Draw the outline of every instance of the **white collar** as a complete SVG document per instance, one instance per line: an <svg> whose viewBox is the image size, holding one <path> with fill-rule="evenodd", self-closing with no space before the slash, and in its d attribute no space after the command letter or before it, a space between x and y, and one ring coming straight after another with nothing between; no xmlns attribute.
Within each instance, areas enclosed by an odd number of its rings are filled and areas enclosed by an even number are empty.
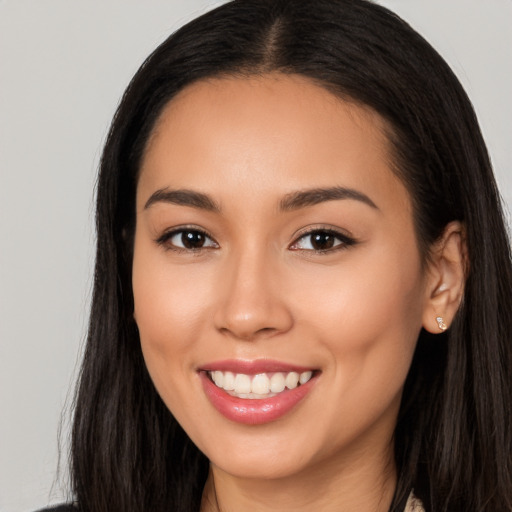
<svg viewBox="0 0 512 512"><path fill-rule="evenodd" d="M423 505L420 499L419 499L415 497L413 491L412 491L407 501L404 512L425 512Z"/></svg>

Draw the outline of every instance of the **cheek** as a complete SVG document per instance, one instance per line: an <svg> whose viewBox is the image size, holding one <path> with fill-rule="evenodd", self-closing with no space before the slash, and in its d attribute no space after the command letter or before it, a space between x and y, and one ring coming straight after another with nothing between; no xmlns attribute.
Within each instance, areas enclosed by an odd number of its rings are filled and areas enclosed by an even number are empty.
<svg viewBox="0 0 512 512"><path fill-rule="evenodd" d="M423 282L419 258L417 251L404 245L403 249L397 249L392 246L365 251L352 255L346 265L341 265L337 271L330 274L324 281L328 287L328 292L324 293L324 300L319 293L314 301L321 304L320 309L332 316L338 315L343 324L354 329L354 333L375 329L382 331L383 327L404 327L407 331L411 321L416 323L420 316L423 293ZM318 286L312 290L321 291Z"/></svg>
<svg viewBox="0 0 512 512"><path fill-rule="evenodd" d="M408 250L390 248L377 254L372 251L361 252L336 269L320 268L301 286L302 296L296 303L305 305L296 316L309 320L311 329L329 350L335 365L343 368L343 379L348 380L359 378L363 373L370 381L378 377L384 379L386 374L394 376L398 374L405 379L421 327L424 287L419 256L414 247Z"/></svg>
<svg viewBox="0 0 512 512"><path fill-rule="evenodd" d="M303 325L321 345L330 362L325 373L331 379L329 383L330 397L336 405L328 414L318 410L319 421L325 416L325 426L329 431L332 439L342 439L343 443L365 426L376 424L377 418L386 417L393 426L400 401L401 392L409 369L421 327L423 283L419 261L417 254L401 255L391 250L386 256L382 254L377 258L370 254L347 266L346 271L340 267L337 272L329 273L329 279L315 279L316 286L305 282L302 289L308 291L299 302L309 306L296 314L309 322ZM319 281L326 283L322 290L318 286Z"/></svg>
<svg viewBox="0 0 512 512"><path fill-rule="evenodd" d="M139 330L142 349L145 360L153 380L157 383L159 373L166 373L165 380L169 380L173 374L170 370L180 371L191 367L193 363L189 360L190 351L196 340L200 338L203 326L200 320L209 302L210 292L207 277L201 274L201 269L192 272L184 266L170 264L170 255L162 250L156 250L147 241L135 239L135 245L132 278L133 286L135 320Z"/></svg>
<svg viewBox="0 0 512 512"><path fill-rule="evenodd" d="M197 283L204 280L202 276L185 268L169 264L169 255L163 251L157 251L149 245L145 245L143 241L138 244L136 239L133 267L133 286L135 319L139 330L141 347L146 366L157 391L168 408L181 423L189 426L198 424L197 411L193 408L187 406L193 399L190 377L195 375L194 367L197 361L193 359L194 349L201 336L202 326L199 320L208 295L206 286L199 287Z"/></svg>

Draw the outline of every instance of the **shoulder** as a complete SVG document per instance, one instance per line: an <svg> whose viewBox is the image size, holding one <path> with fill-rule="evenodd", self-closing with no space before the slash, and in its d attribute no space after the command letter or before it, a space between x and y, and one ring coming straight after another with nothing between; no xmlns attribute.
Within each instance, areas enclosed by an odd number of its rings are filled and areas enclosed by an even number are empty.
<svg viewBox="0 0 512 512"><path fill-rule="evenodd" d="M78 508L75 505L71 504L62 504L64 505L60 505L47 508L41 509L35 512L79 512Z"/></svg>

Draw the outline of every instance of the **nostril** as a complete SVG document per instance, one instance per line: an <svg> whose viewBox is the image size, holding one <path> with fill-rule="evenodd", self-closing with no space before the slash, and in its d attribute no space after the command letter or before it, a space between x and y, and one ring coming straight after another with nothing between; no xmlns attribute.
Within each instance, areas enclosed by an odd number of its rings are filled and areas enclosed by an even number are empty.
<svg viewBox="0 0 512 512"><path fill-rule="evenodd" d="M269 338L273 336L279 332L279 330L275 328L271 327L266 327L254 330L237 328L222 327L218 331L224 335L231 336L241 340L250 341L262 338Z"/></svg>
<svg viewBox="0 0 512 512"><path fill-rule="evenodd" d="M266 327L259 330L255 333L256 335L260 333L263 334L273 333L274 332L278 330L272 327Z"/></svg>

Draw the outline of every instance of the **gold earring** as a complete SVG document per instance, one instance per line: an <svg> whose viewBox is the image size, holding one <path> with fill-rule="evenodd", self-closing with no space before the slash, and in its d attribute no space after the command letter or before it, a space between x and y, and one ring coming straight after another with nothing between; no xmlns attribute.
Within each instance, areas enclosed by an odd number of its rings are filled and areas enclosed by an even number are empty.
<svg viewBox="0 0 512 512"><path fill-rule="evenodd" d="M445 331L447 330L447 326L444 321L442 317L441 316L435 317L438 324L438 326L441 331Z"/></svg>

